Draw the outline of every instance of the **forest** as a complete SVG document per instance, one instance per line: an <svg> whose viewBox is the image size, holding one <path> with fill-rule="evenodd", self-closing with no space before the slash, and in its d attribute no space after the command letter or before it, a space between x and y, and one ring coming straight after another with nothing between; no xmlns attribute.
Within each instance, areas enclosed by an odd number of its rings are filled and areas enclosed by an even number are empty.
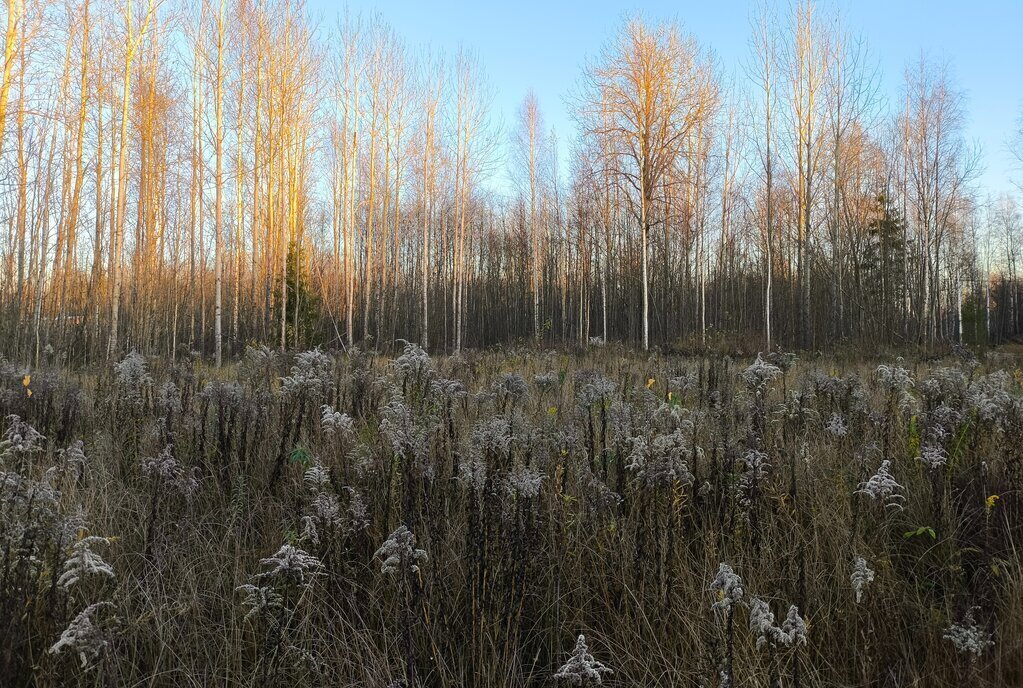
<svg viewBox="0 0 1023 688"><path fill-rule="evenodd" d="M484 64L469 46L449 54L408 44L379 18L350 14L318 19L299 1L8 0L0 103L1 339L6 354L31 364L56 355L69 362L97 362L128 353L238 357L248 345L400 348L399 338L442 352L524 341L583 348L605 341L692 351L715 343L748 353L780 346L810 350L869 342L901 347L1002 344L1019 332L1020 206L1015 194L992 196L977 185L982 153L965 135L969 103L946 62L922 54L906 63L897 99L883 98L882 76L866 42L842 26L837 10L807 2L751 10L747 57L729 66L679 24L626 17L598 54L580 57L579 81L566 97L576 130L558 133L545 124L543 104L529 92L508 122L498 119ZM1006 143L1023 157L1022 134L1006 132Z"/></svg>
<svg viewBox="0 0 1023 688"><path fill-rule="evenodd" d="M535 90L514 94L515 112L503 113L480 52L469 43L449 50L409 42L381 16L290 0L3 0L0 152L0 687L231 686L414 688L973 686L1023 686L1023 275L1023 193L984 188L987 155L971 136L971 104L951 62L907 47L903 71L885 75L868 42L825 0L750 4L742 60L730 65L681 22L624 13L593 54L579 54L575 84L562 95L570 126L558 128ZM1003 145L1020 166L1023 180L1023 113Z"/></svg>

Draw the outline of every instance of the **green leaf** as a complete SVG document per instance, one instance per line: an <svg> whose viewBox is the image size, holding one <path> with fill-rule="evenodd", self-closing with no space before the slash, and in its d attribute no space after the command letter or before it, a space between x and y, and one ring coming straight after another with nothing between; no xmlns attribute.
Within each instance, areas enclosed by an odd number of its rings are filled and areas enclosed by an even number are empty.
<svg viewBox="0 0 1023 688"><path fill-rule="evenodd" d="M936 532L931 526L921 526L914 530L908 531L903 534L904 539L908 539L913 537L917 537L925 534L930 536L932 540L936 540Z"/></svg>
<svg viewBox="0 0 1023 688"><path fill-rule="evenodd" d="M296 445L289 456L289 460L291 464L299 464L307 468L312 462L312 455L301 445Z"/></svg>

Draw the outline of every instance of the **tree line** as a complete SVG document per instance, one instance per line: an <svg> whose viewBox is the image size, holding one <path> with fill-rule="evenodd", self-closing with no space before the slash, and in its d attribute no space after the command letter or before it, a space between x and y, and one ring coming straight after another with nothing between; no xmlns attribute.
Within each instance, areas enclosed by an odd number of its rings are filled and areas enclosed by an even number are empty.
<svg viewBox="0 0 1023 688"><path fill-rule="evenodd" d="M344 14L332 24L316 23L300 0L7 0L0 95L0 347L9 356L34 363L48 356L89 362L132 350L172 356L195 351L221 361L255 342L276 346L387 346L402 338L442 352L512 341L583 346L618 341L642 346L697 347L725 340L747 348L821 348L838 344L920 345L1000 342L1020 332L1020 208L1015 196L987 197L977 185L981 154L964 136L968 104L945 64L923 56L906 64L898 99L882 98L881 75L868 47L826 6L801 0L786 11L758 10L751 15L747 56L731 69L677 23L626 17L598 54L584 61L577 86L565 97L576 128L559 136L546 124L538 97L527 92L510 125L501 127L483 64L471 48L444 55L411 47L381 19Z"/></svg>

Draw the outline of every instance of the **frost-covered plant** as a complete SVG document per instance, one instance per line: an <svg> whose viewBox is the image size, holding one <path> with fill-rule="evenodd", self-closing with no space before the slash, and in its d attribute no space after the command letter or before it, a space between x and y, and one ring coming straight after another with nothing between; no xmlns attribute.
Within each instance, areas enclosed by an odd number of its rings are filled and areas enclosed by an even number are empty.
<svg viewBox="0 0 1023 688"><path fill-rule="evenodd" d="M749 629L756 639L756 647L759 649L767 645L774 647L784 646L791 647L807 643L807 628L805 622L799 614L797 605L791 605L785 619L780 626L775 624L775 618L768 603L754 596L750 602Z"/></svg>
<svg viewBox="0 0 1023 688"><path fill-rule="evenodd" d="M986 650L994 645L991 634L983 625L978 623L975 618L976 607L969 609L961 622L953 624L944 630L943 638L951 642L959 653L968 655L971 662L979 658Z"/></svg>
<svg viewBox="0 0 1023 688"><path fill-rule="evenodd" d="M953 408L943 401L922 415L922 423L927 433L932 439L940 441L955 433L963 420L964 415L961 409Z"/></svg>
<svg viewBox="0 0 1023 688"><path fill-rule="evenodd" d="M265 569L250 578L250 582L237 587L235 591L244 594L242 605L248 609L244 621L263 620L266 634L264 638L266 651L267 673L271 671L270 667L282 658L289 643L289 627L298 603L305 598L303 593L321 572L323 565L318 558L289 544L284 544L274 555L260 560L260 565Z"/></svg>
<svg viewBox="0 0 1023 688"><path fill-rule="evenodd" d="M914 386L914 382L908 370L898 365L887 365L881 364L875 370L874 377L881 389L887 394L889 399L904 413L914 413L918 405L916 398L909 392ZM903 359L899 358L896 363L901 363Z"/></svg>
<svg viewBox="0 0 1023 688"><path fill-rule="evenodd" d="M76 440L66 448L58 450L55 464L46 471L43 480L51 485L69 475L79 478L85 475L89 464L88 459L84 451L84 441Z"/></svg>
<svg viewBox="0 0 1023 688"><path fill-rule="evenodd" d="M282 386L281 391L286 397L293 398L305 397L310 398L323 398L329 393L334 377L333 367L334 362L332 358L318 348L297 354L293 365L288 376L281 378Z"/></svg>
<svg viewBox="0 0 1023 688"><path fill-rule="evenodd" d="M1012 407L1013 399L1007 390L1012 383L1012 377L1004 370L998 370L975 380L969 387L966 393L966 403L969 408L974 411L981 420L997 425L1009 415L1009 411Z"/></svg>
<svg viewBox="0 0 1023 688"><path fill-rule="evenodd" d="M686 372L681 375L669 379L668 385L670 390L675 393L680 395L684 395L691 391L697 389L699 382L697 375L692 372Z"/></svg>
<svg viewBox="0 0 1023 688"><path fill-rule="evenodd" d="M779 348L768 353L765 358L767 362L778 367L784 372L794 368L799 359L796 353L790 351L786 352Z"/></svg>
<svg viewBox="0 0 1023 688"><path fill-rule="evenodd" d="M245 595L241 605L249 608L242 620L249 621L259 618L265 619L272 625L276 624L276 620L284 610L284 597L271 586L263 586L251 584L244 584L235 589Z"/></svg>
<svg viewBox="0 0 1023 688"><path fill-rule="evenodd" d="M503 460L508 457L511 447L512 436L511 425L505 417L500 416L483 419L476 423L471 432L469 452L470 456Z"/></svg>
<svg viewBox="0 0 1023 688"><path fill-rule="evenodd" d="M101 626L98 615L101 610L113 607L111 602L98 602L88 606L73 619L62 633L59 639L47 650L51 654L60 654L65 648L77 652L82 669L88 668L91 662L96 660L108 643L108 634ZM109 623L117 620L109 619Z"/></svg>
<svg viewBox="0 0 1023 688"><path fill-rule="evenodd" d="M425 470L433 470L425 461L428 453L429 438L433 427L427 427L420 423L410 406L400 399L393 399L381 411L382 419L379 426L380 434L389 441L396 455L407 461L419 460Z"/></svg>
<svg viewBox="0 0 1023 688"><path fill-rule="evenodd" d="M179 390L176 384L171 380L167 380L160 385L157 391L157 406L165 415L171 413L180 413L182 409L182 404Z"/></svg>
<svg viewBox="0 0 1023 688"><path fill-rule="evenodd" d="M627 402L616 400L610 404L608 409L607 426L607 432L612 442L616 443L622 443L630 439L633 433L633 418L632 420L633 407Z"/></svg>
<svg viewBox="0 0 1023 688"><path fill-rule="evenodd" d="M320 531L341 529L344 525L342 508L337 496L326 492L318 492L312 499L306 514L302 518L303 527L302 537L316 545L320 544Z"/></svg>
<svg viewBox="0 0 1023 688"><path fill-rule="evenodd" d="M649 441L642 436L633 438L631 451L627 460L626 468L633 473L636 479L648 487L667 486L677 483L684 485L690 485L694 479L686 461L682 457L691 454L692 450L688 439L680 429L670 433L656 435Z"/></svg>
<svg viewBox="0 0 1023 688"><path fill-rule="evenodd" d="M661 402L657 406L653 413L651 420L651 425L664 431L671 431L680 430L686 435L691 436L696 428L693 418L693 411L680 405Z"/></svg>
<svg viewBox="0 0 1023 688"><path fill-rule="evenodd" d="M890 365L880 364L875 371L875 378L882 388L890 392L904 392L913 387L914 383L908 370L898 365Z"/></svg>
<svg viewBox="0 0 1023 688"><path fill-rule="evenodd" d="M6 557L13 556L25 563L33 572L42 565L45 549L52 543L63 549L83 524L76 514L64 516L59 502L60 494L47 480L37 481L27 478L16 472L0 471L0 566Z"/></svg>
<svg viewBox="0 0 1023 688"><path fill-rule="evenodd" d="M394 359L391 364L396 374L404 383L409 381L432 373L432 362L427 352L417 344L406 341L401 355Z"/></svg>
<svg viewBox="0 0 1023 688"><path fill-rule="evenodd" d="M781 368L764 360L761 354L758 354L756 360L741 373L741 379L750 391L761 392L774 380L784 373Z"/></svg>
<svg viewBox="0 0 1023 688"><path fill-rule="evenodd" d="M928 400L934 402L940 402L958 401L965 394L968 384L967 378L963 371L957 368L942 367L934 370L917 385L919 391Z"/></svg>
<svg viewBox="0 0 1023 688"><path fill-rule="evenodd" d="M902 494L903 486L896 482L890 470L891 461L886 459L882 461L876 473L868 480L860 484L857 493L866 495L872 499L880 502L887 508L901 509L901 503L906 499Z"/></svg>
<svg viewBox="0 0 1023 688"><path fill-rule="evenodd" d="M198 469L194 468L190 470L181 464L173 455L173 446L167 444L158 456L145 458L141 465L142 474L162 488L175 492L189 500L198 490Z"/></svg>
<svg viewBox="0 0 1023 688"><path fill-rule="evenodd" d="M244 394L241 386L236 381L213 381L206 384L201 393L201 397L210 403L215 406L234 407L242 400Z"/></svg>
<svg viewBox="0 0 1023 688"><path fill-rule="evenodd" d="M536 386L542 390L546 390L555 386L559 380L558 374L553 372L546 372L535 375L533 381Z"/></svg>
<svg viewBox="0 0 1023 688"><path fill-rule="evenodd" d="M303 550L285 543L274 555L260 560L260 565L267 568L256 575L257 580L271 584L278 589L290 586L301 588L308 586L312 579L320 573L323 567L319 559Z"/></svg>
<svg viewBox="0 0 1023 688"><path fill-rule="evenodd" d="M943 447L936 445L929 445L922 448L919 460L932 470L942 467L947 463L948 455Z"/></svg>
<svg viewBox="0 0 1023 688"><path fill-rule="evenodd" d="M765 452L755 449L749 449L743 456L744 469L736 487L738 494L739 503L746 511L753 505L759 486L767 479L771 466L768 460L768 456Z"/></svg>
<svg viewBox="0 0 1023 688"><path fill-rule="evenodd" d="M515 404L520 402L527 398L529 393L529 388L524 378L519 374L515 372L508 372L501 375L495 383L493 387L493 393L495 394L499 404L502 407L508 403Z"/></svg>
<svg viewBox="0 0 1023 688"><path fill-rule="evenodd" d="M741 602L744 595L743 582L741 577L733 571L732 567L725 563L720 563L718 571L709 588L716 598L712 605L715 610L730 611L735 603Z"/></svg>
<svg viewBox="0 0 1023 688"><path fill-rule="evenodd" d="M875 579L875 571L870 568L866 559L860 556L856 556L853 560L853 571L850 576L850 580L854 594L856 603L859 604L867 587Z"/></svg>
<svg viewBox="0 0 1023 688"><path fill-rule="evenodd" d="M832 415L829 421L825 427L825 430L835 437L843 437L848 434L849 430L841 413L835 412Z"/></svg>
<svg viewBox="0 0 1023 688"><path fill-rule="evenodd" d="M431 392L450 402L455 400L464 398L467 394L464 384L458 379L438 378L431 381L430 386Z"/></svg>
<svg viewBox="0 0 1023 688"><path fill-rule="evenodd" d="M311 467L306 470L303 475L303 482L309 491L314 494L318 493L330 483L330 472L329 468L323 466L318 463L314 463Z"/></svg>
<svg viewBox="0 0 1023 688"><path fill-rule="evenodd" d="M505 488L508 494L526 499L532 499L538 496L544 475L526 464L516 464L509 472L505 480Z"/></svg>
<svg viewBox="0 0 1023 688"><path fill-rule="evenodd" d="M782 627L782 632L784 635L784 644L788 646L806 645L808 638L808 629L804 620L800 615L797 605L790 605L786 618L783 622Z"/></svg>
<svg viewBox="0 0 1023 688"><path fill-rule="evenodd" d="M265 345L247 347L240 365L240 377L248 383L255 384L262 382L267 382L274 377L278 358L277 351Z"/></svg>
<svg viewBox="0 0 1023 688"><path fill-rule="evenodd" d="M459 464L458 471L456 478L461 485L466 488L477 494L481 493L486 485L487 475L487 467L485 462L477 456L471 456Z"/></svg>
<svg viewBox="0 0 1023 688"><path fill-rule="evenodd" d="M766 645L776 646L782 643L782 629L775 624L775 617L768 603L754 596L749 603L749 629L756 639L756 646L759 650Z"/></svg>
<svg viewBox="0 0 1023 688"><path fill-rule="evenodd" d="M96 578L108 580L116 580L116 575L112 567L92 548L97 545L107 545L111 542L109 538L97 536L88 536L75 543L72 547L72 553L64 563L62 573L56 583L66 591L84 579Z"/></svg>
<svg viewBox="0 0 1023 688"><path fill-rule="evenodd" d="M15 414L6 416L8 427L4 434L3 439L0 443L0 458L7 456L17 457L40 451L42 450L41 443L46 439L43 435L36 431L32 426Z"/></svg>
<svg viewBox="0 0 1023 688"><path fill-rule="evenodd" d="M343 488L341 496L321 490L324 485L317 485L310 488L313 494L302 518L302 539L310 542L315 545L320 545L323 538L327 536L326 542L336 541L366 527L368 523L367 510L359 494L354 488L348 487ZM347 504L343 504L342 497L346 497ZM314 469L306 472L307 478Z"/></svg>
<svg viewBox="0 0 1023 688"><path fill-rule="evenodd" d="M403 573L407 570L413 573L418 572L420 563L425 563L428 557L424 550L416 548L416 537L405 525L401 525L395 529L373 556L382 560L381 572L385 574Z"/></svg>
<svg viewBox="0 0 1023 688"><path fill-rule="evenodd" d="M587 685L602 685L604 674L612 674L613 670L596 660L590 653L583 634L579 634L576 644L567 662L560 667L553 677L557 681L564 681L572 685L580 686Z"/></svg>
<svg viewBox="0 0 1023 688"><path fill-rule="evenodd" d="M131 352L121 361L114 365L117 386L121 401L137 406L141 405L144 401L146 391L153 385L153 380L150 374L144 357L137 352Z"/></svg>
<svg viewBox="0 0 1023 688"><path fill-rule="evenodd" d="M614 396L617 388L614 382L605 376L592 372L588 372L580 375L577 381L576 400L581 408L588 408L598 403L605 403Z"/></svg>
<svg viewBox="0 0 1023 688"><path fill-rule="evenodd" d="M350 437L354 435L354 421L348 414L334 410L330 405L325 404L321 406L321 427L325 434L333 436Z"/></svg>
<svg viewBox="0 0 1023 688"><path fill-rule="evenodd" d="M815 425L821 421L821 416L816 407L816 398L812 389L789 389L784 401L776 407L774 414L789 422L805 426L810 425Z"/></svg>

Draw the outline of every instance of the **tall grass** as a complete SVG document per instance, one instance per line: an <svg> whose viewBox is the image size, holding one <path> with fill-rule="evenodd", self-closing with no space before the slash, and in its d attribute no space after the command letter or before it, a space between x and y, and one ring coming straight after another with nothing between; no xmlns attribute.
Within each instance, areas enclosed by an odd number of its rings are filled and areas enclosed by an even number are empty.
<svg viewBox="0 0 1023 688"><path fill-rule="evenodd" d="M393 361L366 352L281 354L254 348L229 371L133 356L99 371L24 370L4 362L0 374L0 683L5 685L354 686L1016 685L1023 683L1023 573L1019 548L1023 475L1023 389L1019 372L966 357L926 362L800 360L778 353L749 360L644 356L607 346L586 356L516 349L433 359L411 344Z"/></svg>

